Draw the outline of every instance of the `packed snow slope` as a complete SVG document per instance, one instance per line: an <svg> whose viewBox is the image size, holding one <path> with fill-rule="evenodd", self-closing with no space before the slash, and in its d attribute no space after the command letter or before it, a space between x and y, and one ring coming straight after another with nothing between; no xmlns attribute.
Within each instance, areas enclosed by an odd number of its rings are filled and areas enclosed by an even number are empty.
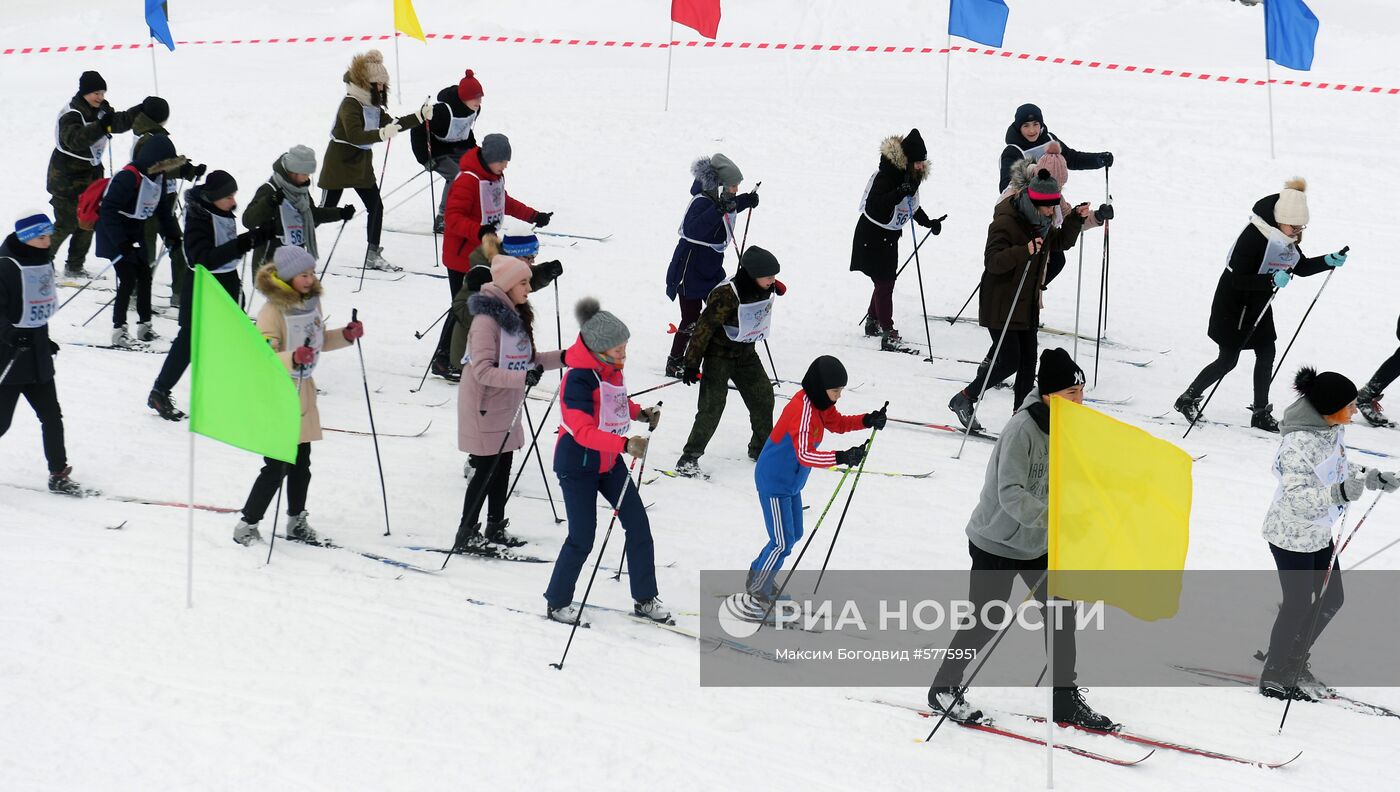
<svg viewBox="0 0 1400 792"><path fill-rule="evenodd" d="M550 566L456 560L441 577L416 574L341 551L278 544L272 560L231 543L232 514L196 513L194 609L185 609L185 512L106 498L75 501L21 488L45 484L37 423L22 403L0 454L0 788L27 789L543 789L910 788L935 782L956 789L1022 788L1043 779L1043 750L967 731L946 730L926 746L922 719L847 697L923 702L923 690L700 689L694 642L602 611L578 637L563 672L552 670L568 630L539 618ZM612 237L603 243L549 237L542 255L565 263L557 294L565 344L574 338L573 302L593 294L631 326L629 386L658 385L675 309L662 287L695 156L723 150L763 189L748 238L778 255L790 293L780 301L771 343L779 375L795 381L816 354L839 355L852 377L841 408L949 424L945 403L974 366L878 352L858 329L870 283L846 270L857 203L884 136L921 128L933 163L922 205L949 218L896 288L896 322L907 338L922 340L918 270L930 314L955 313L977 281L1004 131L1017 104L1040 103L1051 128L1076 148L1116 153L1109 337L1133 348L1104 347L1093 396L1132 401L1105 411L1175 441L1182 428L1154 421L1214 351L1204 336L1212 288L1252 204L1295 174L1308 177L1312 217L1304 249L1315 255L1350 245L1352 258L1321 297L1272 394L1281 410L1294 367L1307 362L1364 379L1395 346L1391 154L1396 97L1283 86L1273 92L1278 157L1271 159L1264 88L960 54L951 59L951 115L944 126L944 56L686 48L671 53L670 110L664 112L668 52L656 49L406 40L380 43L396 79L394 107L406 112L472 67L487 90L481 132L509 134L511 194L555 216L550 231ZM336 326L356 307L368 328L363 347L378 429L420 438L380 438L394 535L385 533L371 439L333 432L314 447L311 523L344 544L416 563L433 561L402 546L450 542L464 489L455 431L455 388L435 379L413 394L432 347L412 336L448 305L431 237L394 231L429 228L427 192L387 214L384 253L411 273L397 283L328 276L324 304ZM1137 728L1255 754L1304 756L1276 772L1162 753L1129 770L1059 755L1056 781L1065 789L1374 789L1384 782L1400 723L1319 706L1295 706L1285 735L1275 736L1279 706L1245 690L1094 689L1095 707ZM154 57L178 150L238 177L245 202L280 153L298 142L322 151L354 43L189 45ZM182 502L189 468L188 426L160 421L143 404L162 357L74 346L106 337L108 291L88 290L52 322L74 476L111 494ZM1221 0L1013 3L1008 50L1254 78L1264 76L1262 11ZM863 480L831 564L847 569L966 568L965 527L990 447L927 429L893 424L876 445L871 468L935 472L931 478ZM748 425L736 398L705 459L710 482L664 479L646 486L664 600L694 612L699 570L746 568L765 538L743 444ZM0 55L6 103L0 218L45 205L44 177L55 115L86 68L102 71L118 109L154 92L150 51ZM1202 426L1180 445L1197 456L1190 568L1270 568L1259 527L1274 486L1268 470L1276 440L1244 429ZM722 40L942 47L946 4L907 0L731 2L725 3ZM663 2L416 2L425 29L441 33L663 41L670 31ZM391 23L389 2L291 3L173 3L171 25L180 40L386 33ZM1314 80L1400 86L1400 13L1386 0L1312 0L1322 23ZM135 3L104 0L76 5L10 0L0 24L0 48L145 41ZM261 460L201 438L196 447L196 501L238 508ZM356 356L329 354L316 372L327 427L368 428ZM670 467L687 435L697 392L679 385L654 394L666 403L650 461ZM552 559L564 535L543 500L515 498L508 513L530 552ZM929 329L939 355L980 360L988 338L980 327L933 322ZM1047 326L1073 327L1078 250L1044 299ZM1211 403L1215 418L1247 421L1249 357ZM1275 301L1284 341L1324 280L1298 281ZM1383 502L1350 553L1356 560L1394 539L1396 505ZM1102 235L1084 239L1082 326L1094 324ZM346 229L330 271L349 275L363 253L363 215ZM1101 172L1074 172L1065 191L1072 202L1104 200ZM388 150L386 191L416 173L406 139ZM1028 689L976 691L996 706L1035 706L1044 695ZM1400 435L1357 426L1352 443L1397 455ZM1006 390L988 397L981 417L995 431L1011 411ZM626 586L600 577L593 601L630 608ZM554 291L534 296L546 338L554 336ZM823 503L838 477L815 473L807 500ZM545 488L532 466L519 491L540 496ZM1352 692L1399 706L1394 690ZM605 564L615 565L622 539L614 534ZM1368 566L1400 564L1394 549Z"/></svg>

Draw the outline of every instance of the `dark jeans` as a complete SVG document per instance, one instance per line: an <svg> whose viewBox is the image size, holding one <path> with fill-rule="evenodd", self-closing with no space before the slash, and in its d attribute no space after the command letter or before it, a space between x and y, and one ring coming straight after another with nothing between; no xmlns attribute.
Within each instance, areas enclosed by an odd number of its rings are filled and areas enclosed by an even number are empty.
<svg viewBox="0 0 1400 792"><path fill-rule="evenodd" d="M1017 603L1009 601L1016 577L1021 578L1034 593L1034 598L1044 606L1047 581L1044 575L1048 562L1048 554L1029 560L1010 559L986 552L969 542L973 573L970 577L968 600L976 606L974 612L980 615L986 602L1003 601L1013 610ZM949 658L944 661L936 674L933 687L961 686L966 666L975 658L966 655L979 654L996 633L979 619L972 628L955 632L949 647ZM1073 684L1077 654L1073 616L1069 608L1059 608L1061 618L1054 631L1054 649L1055 679L1057 683ZM963 657L953 659L959 653L954 650L962 650Z"/></svg>
<svg viewBox="0 0 1400 792"><path fill-rule="evenodd" d="M983 362L979 366L975 379L966 389L967 397L975 402L979 400L984 391L1000 383L1013 373L1015 374L1013 411L1017 409L1034 387L1037 359L1038 336L1036 330L1008 330L996 360L991 360L1001 333L1000 329L987 328L992 340L992 346Z"/></svg>
<svg viewBox="0 0 1400 792"><path fill-rule="evenodd" d="M367 215L367 241L370 245L379 246L380 242L384 210L379 190L377 186L365 188L354 188L365 208ZM341 189L323 191L323 207L337 207L343 194Z"/></svg>
<svg viewBox="0 0 1400 792"><path fill-rule="evenodd" d="M895 279L886 280L872 279L873 285L872 295L867 310L868 315L876 320L881 330L887 331L893 329L892 313L893 309L893 289L895 285Z"/></svg>
<svg viewBox="0 0 1400 792"><path fill-rule="evenodd" d="M1316 639L1342 606L1345 599L1339 558L1335 564L1320 606L1315 629L1313 627L1314 601L1321 589L1325 571L1332 558L1333 544L1329 543L1327 547L1310 553L1289 551L1270 544L1270 550L1277 566L1283 597L1282 604L1272 628L1268 654L1269 665L1277 666L1308 653Z"/></svg>
<svg viewBox="0 0 1400 792"><path fill-rule="evenodd" d="M1388 359L1383 362L1376 372L1370 379L1368 384L1371 388L1373 395L1380 395L1400 374L1400 349L1397 349Z"/></svg>
<svg viewBox="0 0 1400 792"><path fill-rule="evenodd" d="M725 408L730 380L734 382L748 410L751 426L751 436L748 446L750 456L757 457L773 428L774 395L773 386L753 345L749 344L747 349L738 359L715 354L705 356L695 421L683 450L685 457L697 458L704 454L707 446L718 426Z"/></svg>
<svg viewBox="0 0 1400 792"><path fill-rule="evenodd" d="M253 485L242 512L244 523L255 524L260 521L277 493L283 477L287 479L287 515L294 516L304 511L311 476L310 465L311 443L303 442L298 445L296 463L290 466L279 460L264 458L264 465Z"/></svg>
<svg viewBox="0 0 1400 792"><path fill-rule="evenodd" d="M601 493L609 503L619 508L618 518L625 533L625 555L632 597L636 601L644 601L656 596L657 592L654 564L654 546L646 511L626 468L619 459L608 473L558 476L568 520L568 535L558 555L545 596L550 608L561 608L572 603L579 574L592 549L597 528L597 496Z"/></svg>
<svg viewBox="0 0 1400 792"><path fill-rule="evenodd" d="M492 455L478 456L469 454L469 461L474 472L467 486L459 528L470 528L478 523L483 501L490 500L487 511L488 521L496 522L504 519L510 474L512 468L513 452L506 452L497 456Z"/></svg>
<svg viewBox="0 0 1400 792"><path fill-rule="evenodd" d="M704 305L703 300L682 297L678 297L681 310L681 319L671 347L670 357L678 358L684 355L696 322L703 310Z"/></svg>
<svg viewBox="0 0 1400 792"><path fill-rule="evenodd" d="M457 323L455 315L449 310L443 321L440 337L434 357L444 359L450 368L457 369L461 367L460 360L446 360L450 353L451 343L453 332ZM464 284L467 273L447 269L447 279L451 294L449 304L453 301Z"/></svg>
<svg viewBox="0 0 1400 792"><path fill-rule="evenodd" d="M150 323L152 315L151 306L153 271L143 260L134 260L130 258L123 258L114 265L117 275L118 285L113 307L113 327L125 326L131 298L134 290L136 297L136 308L139 322Z"/></svg>
<svg viewBox="0 0 1400 792"><path fill-rule="evenodd" d="M11 425L14 412L21 394L26 399L40 421L43 447L50 472L60 472L67 464L61 408L57 398L55 381L51 378L48 382L0 385L0 436L4 435Z"/></svg>
<svg viewBox="0 0 1400 792"><path fill-rule="evenodd" d="M171 277L171 295L180 295L179 299L183 299L183 283L189 271L181 244L171 245L169 239L164 239L170 267ZM160 228L160 220L156 216L146 220L143 229L143 235L145 242L145 249L154 253L157 249L157 240ZM156 265L152 264L152 270L156 269Z"/></svg>
<svg viewBox="0 0 1400 792"><path fill-rule="evenodd" d="M1189 389L1192 393L1200 395L1234 369L1238 362L1241 350L1220 345L1217 359L1206 366L1192 382ZM1269 404L1269 385L1276 352L1275 342L1271 341L1255 350L1256 357L1253 377L1254 407Z"/></svg>
<svg viewBox="0 0 1400 792"><path fill-rule="evenodd" d="M191 362L191 322L193 307L194 272L186 271L181 278L181 301L178 315L179 329L153 386L157 390L168 392L178 383ZM235 302L241 302L241 281L238 272L234 271L212 275Z"/></svg>

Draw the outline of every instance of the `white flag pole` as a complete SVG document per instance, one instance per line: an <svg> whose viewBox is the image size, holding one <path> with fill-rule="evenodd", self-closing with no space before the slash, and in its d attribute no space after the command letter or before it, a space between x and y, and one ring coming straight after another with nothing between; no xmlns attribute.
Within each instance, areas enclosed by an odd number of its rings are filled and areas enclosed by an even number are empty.
<svg viewBox="0 0 1400 792"><path fill-rule="evenodd" d="M1049 593L1049 577L1047 571L1045 600L1046 606L1042 623L1048 631L1046 643L1047 658L1046 729L1046 789L1054 789L1054 776L1053 772L1054 756L1055 723L1053 715L1055 681L1054 654L1055 618L1058 614L1051 604Z"/></svg>
<svg viewBox="0 0 1400 792"><path fill-rule="evenodd" d="M669 112L669 90L671 78L672 59L672 55L674 48L674 29L675 23L673 18L670 25L670 33L666 44L667 52L667 63L666 82L664 111Z"/></svg>
<svg viewBox="0 0 1400 792"><path fill-rule="evenodd" d="M1274 113L1272 97L1272 88L1273 82L1271 74L1271 62L1266 56L1266 87L1268 99L1270 142L1270 153L1271 159L1275 159L1274 117Z"/></svg>
<svg viewBox="0 0 1400 792"><path fill-rule="evenodd" d="M155 47L156 42L152 36L150 43L151 61L153 76L154 95L159 96L160 94L159 88Z"/></svg>
<svg viewBox="0 0 1400 792"><path fill-rule="evenodd" d="M193 607L193 557L195 502L194 496L195 484L195 432L189 431L189 460L187 518L187 609Z"/></svg>
<svg viewBox="0 0 1400 792"><path fill-rule="evenodd" d="M946 130L949 126L949 105L950 83L951 57L951 32L947 38L947 48L945 63L945 123L944 124ZM951 3L950 5L950 17L951 15Z"/></svg>

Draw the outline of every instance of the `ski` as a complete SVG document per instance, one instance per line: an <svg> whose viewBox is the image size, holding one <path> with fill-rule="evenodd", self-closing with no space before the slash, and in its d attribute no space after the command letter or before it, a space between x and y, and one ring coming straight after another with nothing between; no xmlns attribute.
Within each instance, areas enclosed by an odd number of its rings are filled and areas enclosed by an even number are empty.
<svg viewBox="0 0 1400 792"><path fill-rule="evenodd" d="M1316 703L1329 703L1354 712L1371 716L1400 718L1400 713L1387 707L1351 697L1332 689L1329 695L1318 696ZM1174 665L1176 669L1215 680L1234 683L1238 685L1258 686L1258 674L1247 674L1188 666Z"/></svg>
<svg viewBox="0 0 1400 792"><path fill-rule="evenodd" d="M1151 349L1105 338L1100 339L1082 334L1078 334L1079 340L1091 343L1100 343L1105 347L1116 348L1144 352L1157 355L1164 355L1172 353L1172 349ZM1070 330L1044 325L1037 327L1040 333L1074 338L1076 334ZM952 324L955 317L934 315L925 315L926 320L937 320L947 323ZM977 324L979 320L973 317L957 317L956 322L964 324Z"/></svg>
<svg viewBox="0 0 1400 792"><path fill-rule="evenodd" d="M716 649L723 647L751 656L773 662L783 662L767 651L729 638L714 636L703 636L697 632L675 624L674 619L667 622L660 622L636 614L632 611L589 603L586 607L605 612L626 615L633 621L650 625L691 639L703 644L714 644ZM577 606L581 603L573 603Z"/></svg>
<svg viewBox="0 0 1400 792"><path fill-rule="evenodd" d="M403 272L399 272L394 275L388 275L379 270L367 270L364 274L364 279L368 280L386 282L395 282L403 280L406 276ZM362 275L357 271L349 273L345 272L333 271L328 273L329 275L359 279Z"/></svg>
<svg viewBox="0 0 1400 792"><path fill-rule="evenodd" d="M965 429L943 424L925 422L889 417L888 421L957 434L963 434L967 433L970 438L995 443L999 437L984 431L973 431L968 434Z"/></svg>
<svg viewBox="0 0 1400 792"><path fill-rule="evenodd" d="M538 616L538 613L514 607L499 605L481 600L467 597L466 602L475 605L493 607L498 607L510 612L515 613L532 616ZM541 617L546 620L567 626L571 625L566 622L562 622L549 618L547 613ZM591 624L585 621L581 621L578 625L581 628L591 628Z"/></svg>
<svg viewBox="0 0 1400 792"><path fill-rule="evenodd" d="M1279 761L1260 760L1218 751L1197 746L1153 737L1122 729L1112 732L1103 732L1068 723L1055 722L1060 728L1072 729L1089 734L1106 736L1141 745L1169 750L1196 756L1249 765L1266 769L1276 769L1292 763L1302 755L1303 751L1299 751L1287 760ZM1046 722L1045 716L1023 713L1009 713L1042 725Z"/></svg>
<svg viewBox="0 0 1400 792"><path fill-rule="evenodd" d="M552 500L545 495L530 493L517 492L513 497L522 497L528 499L542 501ZM611 512L613 506L604 502L599 502L597 506L599 510ZM650 510L655 504L655 502L644 503L644 510ZM644 485L656 480L653 478L642 482Z"/></svg>
<svg viewBox="0 0 1400 792"><path fill-rule="evenodd" d="M321 540L309 541L288 536L279 532L276 537L288 542L327 549L342 550L397 568L429 575L437 575L439 571L422 567L375 553L340 545L331 540Z"/></svg>
<svg viewBox="0 0 1400 792"><path fill-rule="evenodd" d="M414 551L469 556L498 560L527 563L552 563L550 560L516 553L512 550L501 548L485 548L469 551L423 546L404 546L403 549Z"/></svg>
<svg viewBox="0 0 1400 792"><path fill-rule="evenodd" d="M544 236L585 240L599 242L604 242L612 238L612 234L600 237L558 232L553 232L536 229L534 232L537 236Z"/></svg>
<svg viewBox="0 0 1400 792"><path fill-rule="evenodd" d="M653 466L652 469L655 473L671 478L676 478L700 481L708 481L711 475L702 471L695 476L690 476L679 473L673 469L662 468ZM657 480L654 478L649 481Z"/></svg>
<svg viewBox="0 0 1400 792"><path fill-rule="evenodd" d="M428 430L432 423L431 418L427 424L420 430L415 433L399 433L380 431L373 433L381 437L414 438L423 436ZM326 426L322 428L327 431L354 435L359 436L372 436L372 432L366 431L344 429Z"/></svg>
<svg viewBox="0 0 1400 792"><path fill-rule="evenodd" d="M170 347L164 347L158 348L146 343L134 342L132 346L126 347L107 344L100 344L85 342L68 341L63 343L70 346L77 346L115 351L134 352L141 352L151 354L167 354Z"/></svg>
<svg viewBox="0 0 1400 792"><path fill-rule="evenodd" d="M1124 406L1134 401L1132 396L1119 399L1115 399L1085 396L1084 400L1086 403L1099 404L1109 406Z"/></svg>
<svg viewBox="0 0 1400 792"><path fill-rule="evenodd" d="M865 475L875 475L887 477L898 478L924 479L932 476L935 471L931 470L921 473L875 470L867 468L860 472ZM829 468L815 468L818 470L835 473L857 472L857 468L845 468L838 466Z"/></svg>
<svg viewBox="0 0 1400 792"><path fill-rule="evenodd" d="M113 494L107 494L96 488L84 487L80 497L99 497L113 501L143 505L167 507L185 509L190 507L187 503ZM194 508L198 510L222 514L236 513L241 509L195 503ZM53 493L45 487L0 482L0 485L36 492L60 495L65 493Z"/></svg>

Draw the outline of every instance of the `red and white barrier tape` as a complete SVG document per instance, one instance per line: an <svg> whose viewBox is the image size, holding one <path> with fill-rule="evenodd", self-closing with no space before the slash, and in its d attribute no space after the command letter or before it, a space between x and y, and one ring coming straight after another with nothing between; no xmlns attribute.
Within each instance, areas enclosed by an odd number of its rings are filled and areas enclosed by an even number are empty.
<svg viewBox="0 0 1400 792"><path fill-rule="evenodd" d="M948 53L950 48L898 46L712 41L684 41L662 42L427 33L427 38L448 41L652 49L680 48L801 51L857 53L936 55ZM1021 53L982 47L959 46L951 46L951 51L1039 63L1043 63L1238 85L1266 86L1267 80L1114 63L1103 61ZM370 42L392 40L393 34L201 40L177 41L177 46ZM154 45L150 42L130 44L109 44L3 48L0 52L3 56L147 49ZM1357 93L1397 95L1400 89L1352 84L1275 78L1274 85Z"/></svg>

